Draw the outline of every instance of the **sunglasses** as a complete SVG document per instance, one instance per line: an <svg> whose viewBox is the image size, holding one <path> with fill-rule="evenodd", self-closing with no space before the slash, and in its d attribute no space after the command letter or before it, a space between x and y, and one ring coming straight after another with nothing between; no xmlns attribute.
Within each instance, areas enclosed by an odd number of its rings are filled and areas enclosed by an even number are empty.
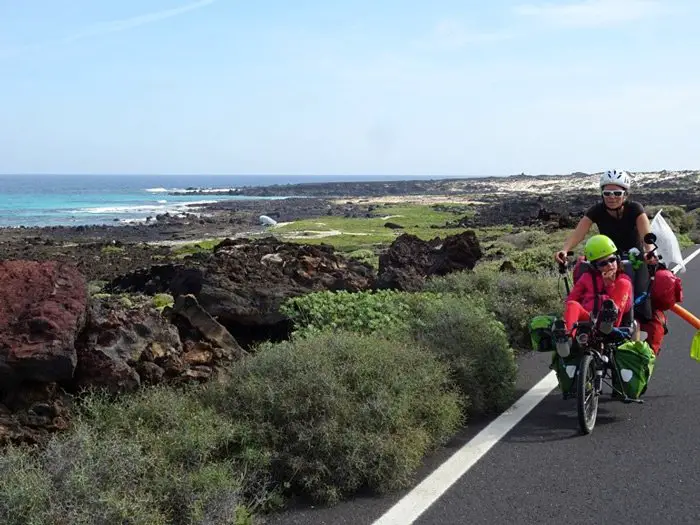
<svg viewBox="0 0 700 525"><path fill-rule="evenodd" d="M595 266L599 268L602 268L608 265L608 264L612 264L617 262L617 258L616 256L612 256L608 258L600 261L595 261Z"/></svg>
<svg viewBox="0 0 700 525"><path fill-rule="evenodd" d="M602 193L604 197L612 197L612 196L616 197L620 197L624 195L626 191L622 190L603 190Z"/></svg>

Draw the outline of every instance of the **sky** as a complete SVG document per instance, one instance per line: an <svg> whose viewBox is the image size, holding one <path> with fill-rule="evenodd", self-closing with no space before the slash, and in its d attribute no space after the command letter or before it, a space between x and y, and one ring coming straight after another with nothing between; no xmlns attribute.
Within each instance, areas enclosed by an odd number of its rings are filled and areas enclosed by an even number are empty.
<svg viewBox="0 0 700 525"><path fill-rule="evenodd" d="M0 0L0 173L161 174L250 174L493 175L592 172L615 168L636 171L700 168L700 2L696 0L355 0L351 1L273 0L123 0L111 2L90 0Z"/></svg>

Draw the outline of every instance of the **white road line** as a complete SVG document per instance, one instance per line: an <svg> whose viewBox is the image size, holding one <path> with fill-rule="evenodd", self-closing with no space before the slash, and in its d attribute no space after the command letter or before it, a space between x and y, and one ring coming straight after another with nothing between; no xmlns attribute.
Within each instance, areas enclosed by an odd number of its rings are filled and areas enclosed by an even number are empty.
<svg viewBox="0 0 700 525"><path fill-rule="evenodd" d="M462 447L371 525L408 525L413 523L477 462L482 457L523 419L531 411L558 386L555 372L551 371L508 409ZM685 266L700 253L700 248L684 259ZM676 273L681 268L678 264L672 271Z"/></svg>
<svg viewBox="0 0 700 525"><path fill-rule="evenodd" d="M685 266L700 253L700 248L694 251L694 252L684 259L683 263ZM681 265L677 265L671 270L675 275L681 269Z"/></svg>
<svg viewBox="0 0 700 525"><path fill-rule="evenodd" d="M524 417L558 385L555 372L553 370L523 396L510 408L491 423L426 478L372 525L407 525L413 522L426 510L452 485L459 479Z"/></svg>

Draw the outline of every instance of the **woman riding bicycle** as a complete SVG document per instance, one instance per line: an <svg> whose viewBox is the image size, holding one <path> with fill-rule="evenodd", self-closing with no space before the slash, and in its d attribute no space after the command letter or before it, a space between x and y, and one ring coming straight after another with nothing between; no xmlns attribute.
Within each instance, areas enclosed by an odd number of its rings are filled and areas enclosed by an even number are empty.
<svg viewBox="0 0 700 525"><path fill-rule="evenodd" d="M608 236L615 244L621 252L629 252L633 247L642 251L644 235L651 232L651 226L645 213L644 208L639 202L628 200L629 190L631 186L631 177L627 172L619 170L611 170L604 173L601 177L599 183L602 196L602 201L590 207L585 213L570 236L566 240L561 250L555 254L555 259L560 263L565 264L567 252L572 250L585 238L594 222L597 226L600 234ZM652 246L646 245L643 250L645 254L651 251Z"/></svg>
<svg viewBox="0 0 700 525"><path fill-rule="evenodd" d="M613 317L608 320L615 327L620 326L625 313L629 312L633 304L633 290L631 281L622 268L615 243L606 235L595 235L588 240L584 249L586 260L593 266L593 271L583 273L571 290L567 298L563 319L556 320L553 326L553 335L557 345L557 351L564 356L569 354L575 323L583 321L590 321L593 316L604 310Z"/></svg>
<svg viewBox="0 0 700 525"><path fill-rule="evenodd" d="M602 197L602 201L590 207L585 213L570 236L565 241L561 251L555 253L555 260L563 265L566 261L567 253L575 248L587 235L591 227L595 223L600 233L610 238L616 246L619 254L628 253L635 248L643 254L648 264L656 264L658 260L652 251L653 247L644 243L644 236L651 232L651 225L641 203L627 199L632 182L629 172L618 170L609 170L602 174L599 183ZM658 355L665 332L666 318L662 311L652 309L651 301L647 300L635 307L636 315L640 321L641 329L649 335L647 341ZM635 272L633 289L642 294L648 287L650 278L647 266L643 264Z"/></svg>

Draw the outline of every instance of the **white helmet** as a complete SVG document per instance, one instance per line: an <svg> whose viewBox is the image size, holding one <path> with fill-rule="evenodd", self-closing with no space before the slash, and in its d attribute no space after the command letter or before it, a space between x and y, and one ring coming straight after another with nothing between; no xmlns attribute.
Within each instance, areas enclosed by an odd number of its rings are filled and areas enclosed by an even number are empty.
<svg viewBox="0 0 700 525"><path fill-rule="evenodd" d="M628 191L631 185L631 178L628 172L621 170L609 170L601 175L600 182L600 187L602 188L607 185L616 185L621 187Z"/></svg>

